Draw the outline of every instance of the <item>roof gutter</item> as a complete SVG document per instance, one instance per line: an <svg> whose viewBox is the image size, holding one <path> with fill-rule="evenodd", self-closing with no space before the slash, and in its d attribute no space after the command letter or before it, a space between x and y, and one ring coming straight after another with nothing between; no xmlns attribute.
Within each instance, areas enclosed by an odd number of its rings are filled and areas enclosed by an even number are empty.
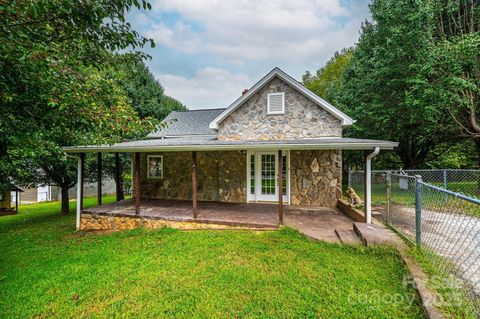
<svg viewBox="0 0 480 319"><path fill-rule="evenodd" d="M376 149L391 150L399 144L395 142L387 143L352 143L306 144L240 144L234 145L230 144L218 145L201 144L185 145L172 145L150 146L146 145L142 146L93 146L84 147L80 146L64 147L62 151L69 153L111 152L157 152L196 151L222 151L245 150L276 150L280 149L287 150L363 150Z"/></svg>

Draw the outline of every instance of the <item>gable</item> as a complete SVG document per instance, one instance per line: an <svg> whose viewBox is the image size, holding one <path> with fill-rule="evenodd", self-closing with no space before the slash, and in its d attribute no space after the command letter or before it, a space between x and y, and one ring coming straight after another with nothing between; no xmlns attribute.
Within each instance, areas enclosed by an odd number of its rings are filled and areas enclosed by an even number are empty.
<svg viewBox="0 0 480 319"><path fill-rule="evenodd" d="M316 103L292 85L279 77L274 76L252 95L243 101L222 120L218 124L218 140L291 140L326 137L342 137L342 120ZM272 96L283 97L284 108L277 107L283 103L276 101L275 110L269 109L268 103Z"/></svg>
<svg viewBox="0 0 480 319"><path fill-rule="evenodd" d="M247 93L243 95L234 102L229 107L210 123L209 127L212 129L218 129L219 124L227 118L232 113L260 90L275 77L287 83L310 100L340 120L342 126L351 126L355 121L341 111L306 88L294 79L277 67L276 67L252 87Z"/></svg>

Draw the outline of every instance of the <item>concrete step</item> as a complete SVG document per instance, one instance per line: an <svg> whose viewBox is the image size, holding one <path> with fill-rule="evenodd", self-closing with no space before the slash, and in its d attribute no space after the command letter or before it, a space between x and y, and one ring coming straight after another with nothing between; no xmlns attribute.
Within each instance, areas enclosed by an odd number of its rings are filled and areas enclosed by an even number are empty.
<svg viewBox="0 0 480 319"><path fill-rule="evenodd" d="M376 245L395 245L399 239L394 232L390 230L385 226L377 224L369 224L357 222L353 222L353 228L355 233L367 246Z"/></svg>
<svg viewBox="0 0 480 319"><path fill-rule="evenodd" d="M353 230L341 230L335 229L335 232L339 239L342 244L351 245L361 245L363 244L359 237L357 236Z"/></svg>

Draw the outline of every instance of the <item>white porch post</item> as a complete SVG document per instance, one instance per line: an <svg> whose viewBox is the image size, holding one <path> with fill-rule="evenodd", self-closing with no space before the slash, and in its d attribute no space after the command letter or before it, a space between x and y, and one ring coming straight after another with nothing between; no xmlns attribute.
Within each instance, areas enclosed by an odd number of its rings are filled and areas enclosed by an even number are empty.
<svg viewBox="0 0 480 319"><path fill-rule="evenodd" d="M82 168L82 164L83 160L81 155L79 155L78 158L77 179L77 185L76 206L76 229L79 230L80 228L80 220L82 205L81 206L82 189L82 180L83 178L82 173L83 175Z"/></svg>
<svg viewBox="0 0 480 319"><path fill-rule="evenodd" d="M372 158L379 154L380 149L379 147L375 147L374 151L366 156L365 161L365 168L364 172L365 176L365 196L364 202L365 218L365 222L369 224L372 222L371 203L371 162Z"/></svg>

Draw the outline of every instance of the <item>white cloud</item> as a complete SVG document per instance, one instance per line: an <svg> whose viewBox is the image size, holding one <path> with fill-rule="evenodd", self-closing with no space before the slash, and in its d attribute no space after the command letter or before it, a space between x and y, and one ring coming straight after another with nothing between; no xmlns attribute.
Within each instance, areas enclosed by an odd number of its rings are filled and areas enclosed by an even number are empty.
<svg viewBox="0 0 480 319"><path fill-rule="evenodd" d="M199 70L192 78L169 74L159 74L155 76L165 88L165 93L179 100L191 109L209 108L228 107L235 99L241 95L243 89L248 88L252 85L252 81L244 74L233 74L224 69L208 67Z"/></svg>
<svg viewBox="0 0 480 319"><path fill-rule="evenodd" d="M226 107L241 94L242 89L248 88L276 65L297 79L307 70L314 71L319 68L338 50L352 45L357 41L361 22L368 17L367 0L354 0L347 2L340 0L242 0L235 1L214 0L152 0L153 10L148 14L150 21L146 24L144 16L140 17L145 36L155 39L159 49L172 50L169 54L180 51L187 54L179 59L186 59L185 67L177 61L175 65L163 66L164 71L152 67L160 82L165 86L167 94L179 99L191 109L221 107ZM190 76L179 76L176 72L190 73L193 67L197 69L197 73ZM151 55L156 59L169 59L165 52ZM240 74L229 71L231 67L243 69Z"/></svg>
<svg viewBox="0 0 480 319"><path fill-rule="evenodd" d="M153 12L178 12L183 20L170 27L159 22L148 35L166 46L190 53L206 53L215 54L222 58L236 62L292 59L303 60L304 65L321 56L331 55L334 51L354 43L358 36L358 31L363 15L357 16L337 0L272 0L262 1L254 0L232 1L202 0L158 0L153 3ZM347 24L338 23L340 18L350 20ZM199 30L193 26L200 26ZM352 23L356 28L351 28Z"/></svg>
<svg viewBox="0 0 480 319"><path fill-rule="evenodd" d="M190 26L186 24L182 21L177 21L174 26L170 28L166 26L162 23L155 24L151 30L147 31L145 35L149 38L153 38L157 43L161 43L167 46L189 53L195 53L199 51L201 44L200 39L192 30Z"/></svg>

